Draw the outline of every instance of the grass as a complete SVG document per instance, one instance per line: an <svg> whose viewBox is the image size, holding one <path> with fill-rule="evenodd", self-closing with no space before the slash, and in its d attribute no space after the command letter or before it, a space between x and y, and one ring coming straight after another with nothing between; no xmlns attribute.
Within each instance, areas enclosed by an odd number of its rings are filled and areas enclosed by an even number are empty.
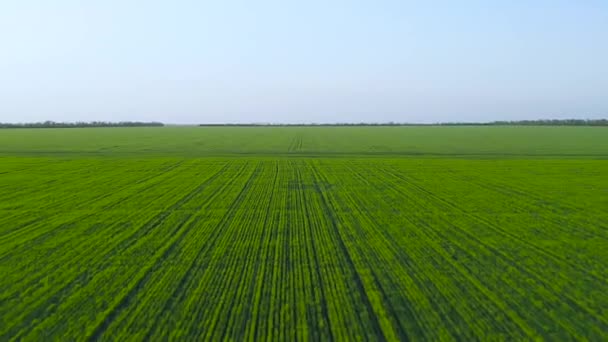
<svg viewBox="0 0 608 342"><path fill-rule="evenodd" d="M601 127L334 127L180 128L143 128L0 130L0 297L0 340L316 340L604 340L608 339L608 235L608 133Z"/></svg>

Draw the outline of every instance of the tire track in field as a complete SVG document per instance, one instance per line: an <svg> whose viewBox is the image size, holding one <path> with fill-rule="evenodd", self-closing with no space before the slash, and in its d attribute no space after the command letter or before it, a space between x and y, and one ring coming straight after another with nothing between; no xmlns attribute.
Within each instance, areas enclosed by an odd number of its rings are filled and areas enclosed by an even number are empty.
<svg viewBox="0 0 608 342"><path fill-rule="evenodd" d="M395 259L406 265L408 270L414 270L417 266L410 255L403 250L399 245L395 244L396 237L391 236L389 232L384 229L378 229L374 223L378 220L367 209L371 206L362 204L361 200L350 192L343 195L339 194L334 197L334 203L342 205L348 211L352 210L353 214L347 216L351 220L349 225L358 236L352 235L351 239L357 241L380 240L383 246L382 250L374 248L370 243L362 246L358 243L353 245L367 261L371 282L381 295L382 299L381 309L386 311L392 329L396 335L391 339L410 340L411 336L428 339L435 339L437 335L428 335L425 326L432 325L433 321L429 322L429 319L423 320L412 307L414 300L411 296L413 288L427 289L429 285L422 282L420 278L408 273L409 283L413 285L402 287L399 276L397 281L393 281L394 272L382 274L370 260L369 254L373 254L380 264L390 264ZM388 293L392 289L398 289L401 298L397 301L401 309L406 311L406 320L403 314L398 314L394 304ZM452 322L438 306L435 300L429 302L443 322ZM359 179L359 183L370 185L366 178L348 166L350 178ZM449 332L452 336L458 336L457 331L448 324ZM389 283L388 287L381 280ZM367 236L373 234L373 239ZM434 330L438 330L437 326Z"/></svg>
<svg viewBox="0 0 608 342"><path fill-rule="evenodd" d="M491 247L476 239L472 239L470 235L460 236L446 236L441 229L437 229L432 225L424 220L420 221L411 220L408 214L405 219L415 225L423 224L427 229L420 229L419 231L428 237L427 243L433 246L435 253L443 257L444 262L448 263L490 300L496 303L497 307L500 307L503 312L511 312L508 308L519 308L521 303L519 300L512 301L510 297L503 301L496 297L496 292L501 290L496 288L498 283L488 285L480 283L479 278L474 275L478 274L464 264L464 269L462 262L456 264L450 254L446 254L446 250L436 243L436 241L450 241L455 244L460 245L460 241L470 241L469 245L485 250L487 254L496 256L499 252L494 249L488 250ZM537 321L528 317L529 321L522 320L523 316L517 315L511 318L526 332L527 336L536 336L536 332L547 331L546 327L543 322ZM572 336L580 336L576 330L563 324L551 316L544 315L543 318L548 319L551 323L560 325L562 330L567 332ZM526 291L526 287L522 287L520 283L512 289L518 292ZM459 245L458 247L462 253L469 255L468 248ZM470 260L475 260L480 257L478 254L470 254ZM516 266L515 261L511 260L507 257L508 260L502 262L513 262L509 265ZM434 268L440 269L443 264L439 265L434 261ZM462 230L459 227L450 225L446 220L447 226ZM404 190L397 189L400 187L391 187L400 193ZM546 298L539 293L534 293L537 297ZM538 276L534 278L538 283ZM481 268L486 267L479 263ZM529 276L529 272L523 274ZM497 281L494 277L491 281ZM526 296L525 292L520 295ZM467 289L463 289L466 294ZM553 295L557 295L554 291Z"/></svg>
<svg viewBox="0 0 608 342"><path fill-rule="evenodd" d="M260 238L258 242L258 246L265 246L269 245L270 240L272 237L272 232L268 232L271 222L273 204L273 200L276 196L277 190L281 187L278 187L280 170L277 162L275 162L275 174L273 178L270 197L264 219L263 226L265 230L265 234L260 234ZM252 282L250 286L250 290L254 295L254 300L258 296L253 305L253 311L252 316L255 323L251 328L250 336L256 336L256 333L261 325L260 323L261 317L259 310L262 305L261 287L263 286L263 282ZM263 254L260 259L262 260L262 266L259 272L263 277L266 270L265 266L270 252L270 248L264 248L262 252ZM257 279L258 272L258 268L256 268L252 279ZM247 326L241 325L240 330L247 332ZM264 243L267 238L268 243ZM262 338L261 333L259 338Z"/></svg>
<svg viewBox="0 0 608 342"><path fill-rule="evenodd" d="M155 216L148 221L132 234L116 245L106 253L99 258L104 261L96 270L98 274L104 271L111 263L111 256L122 251L126 251L131 245L145 236L153 230L157 226L161 224L172 212L180 207L201 191L208 183L216 179L229 165L225 166L198 186L181 198L166 210ZM65 284L66 285L59 289L52 295L43 300L44 302L38 305L36 309L30 311L21 321L32 322L37 316L37 312L48 306L45 303L52 302L57 302L67 290L71 289L77 284L83 289L94 277L85 272L73 278ZM47 312L46 317L50 316L58 307L54 305L53 310ZM20 328L15 326L12 330ZM9 337L15 333L11 334L8 334Z"/></svg>
<svg viewBox="0 0 608 342"><path fill-rule="evenodd" d="M230 164L226 164L225 166L204 181L168 208L162 211L149 220L129 237L128 237L112 250L103 256L105 259L118 251L124 251L143 237L147 235L156 227L162 223L169 215L180 208L198 194L209 184L217 179L226 170L230 167Z"/></svg>
<svg viewBox="0 0 608 342"><path fill-rule="evenodd" d="M374 288L380 293L381 301L381 309L388 317L390 324L390 329L393 333L390 338L387 336L388 340L410 341L412 339L408 334L412 332L419 332L419 336L423 336L419 321L413 310L408 310L408 317L416 328L410 327L410 331L403 326L402 322L397 318L404 318L398 315L396 310L392 302L389 298L387 291L380 281L380 278L375 269L373 263L365 263L370 276L370 282ZM375 252L371 250L370 246L366 246L366 251L359 247L356 243L354 248L359 250L359 253L368 259L370 251L379 260L385 259L381 257ZM360 237L350 236L351 239L364 239L365 233L360 225L356 227L352 227L360 233ZM355 214L349 217L358 224L360 224ZM410 261L406 259L401 259L405 264L409 265ZM407 299L404 302L411 305ZM383 328L383 332L386 336L387 333ZM388 263L388 260L384 260L384 263ZM360 215L363 211L359 210ZM412 336L416 336L414 333Z"/></svg>
<svg viewBox="0 0 608 342"><path fill-rule="evenodd" d="M236 290L233 296L224 302L222 300L210 316L218 318L213 320L209 328L205 333L203 340L230 339L227 335L227 328L231 325L234 318L233 313L236 306L237 297L241 296L240 290L244 288L243 284L249 271L248 263L246 262L241 272L235 271L216 279L223 279L224 284L230 284L231 288ZM231 223L240 211L242 212L241 218L247 218L246 223L252 226L255 222L251 222L252 213L247 211L239 210L240 204L234 209L234 215L230 220L226 222L225 231L225 239L230 239L233 244L231 248L237 248L239 244L244 240L241 237L249 238L247 234L252 234L251 229L244 231ZM254 180L260 175L263 168L261 163L260 163L243 189L243 195L242 200L244 204L246 199L251 200L255 200L258 191L251 191L260 189L253 189ZM255 257L252 255L254 248L249 248L244 250L241 256L234 256L220 263L228 264L227 269L238 269L239 258L250 260ZM220 294L225 295L226 291L220 290L215 294ZM253 197L247 197L247 193L253 193ZM221 247L225 249L229 247Z"/></svg>
<svg viewBox="0 0 608 342"><path fill-rule="evenodd" d="M5 235L10 235L15 232L21 229L25 228L34 224L42 221L48 219L48 216L43 216L41 215L24 223L19 224L8 229L0 231L0 243L2 242L1 241ZM16 217L18 217L21 212L17 214L19 215L12 215L6 219L9 221L9 222ZM4 256L2 256L1 258L0 256L0 261L2 260ZM26 216L30 217L32 216L28 215ZM0 211L1 214L3 212L1 211Z"/></svg>
<svg viewBox="0 0 608 342"><path fill-rule="evenodd" d="M580 205L568 202L548 202L547 198L528 188L522 188L518 183L508 182L505 184L504 180L499 181L492 179L491 181L485 180L472 181L463 177L462 175L452 170L449 170L452 177L467 182L480 188L500 194L506 197L516 197L522 200L516 202L518 208L545 208L532 201L549 203L548 207L558 209L561 211L571 210L577 212L586 209ZM570 230L574 230L584 235L588 236L601 238L605 240L608 239L608 234L603 230L598 230L592 231L581 229L576 226L571 226L567 229L563 228L561 223L555 216L555 212L550 212L551 216L544 215L543 218L554 223L557 229L567 232ZM588 222L598 228L608 228L607 223L599 219Z"/></svg>
<svg viewBox="0 0 608 342"><path fill-rule="evenodd" d="M36 245L60 233L63 227L68 227L78 222L84 221L88 218L96 215L96 211L91 211L90 213L70 219L66 222L56 226L52 229L43 231L39 234L19 244L11 246L11 251L8 250L4 255L0 256L0 260L6 257L10 252L14 253L15 249L24 248L30 245ZM22 231L13 230L13 234L0 234L0 242L6 239L14 239L21 235L29 235L28 231L32 229L38 230L38 226L32 227L26 226L22 228L29 228ZM131 182L130 184L117 190L96 198L91 199L90 202L94 202L107 197L112 196L120 195L120 191L133 186ZM150 178L154 178L163 176L159 181L149 185L140 190L140 192L151 188L160 183L171 174L169 173L164 173ZM62 202L70 203L70 199L66 199ZM77 193L74 197L78 197ZM172 170L175 168L169 168Z"/></svg>
<svg viewBox="0 0 608 342"><path fill-rule="evenodd" d="M84 221L89 218L98 214L92 211L77 217L75 218L70 218L59 224L47 231L43 231L36 235L32 238L25 241L16 240L15 245L5 246L4 241L18 239L20 236L29 234L31 229L36 232L43 227L29 225L21 229L10 234L3 236L0 240L0 244L4 244L3 249L5 249L1 255L0 253L0 262L6 261L5 259L18 252L17 249L26 249L27 246L39 244L47 240L60 233L61 230L74 226L77 222Z"/></svg>
<svg viewBox="0 0 608 342"><path fill-rule="evenodd" d="M174 170L178 171L180 166L186 161L182 160L167 167L158 172L151 172L151 175L141 178L134 182L130 182L125 185L104 194L102 196L91 198L88 202L80 203L78 207L86 207L88 204L98 202L106 198L121 194L124 190L136 187L141 184L142 185L152 180L156 180L156 181L140 188L137 192L139 194L154 187L162 182L171 175ZM111 210L112 208L130 198L128 195L127 197L119 200L104 207L103 210ZM123 172L124 173L128 173L131 171ZM118 175L113 176L117 177Z"/></svg>
<svg viewBox="0 0 608 342"><path fill-rule="evenodd" d="M0 175L3 175L12 173L16 173L27 170L27 168L23 168L23 169L12 170L10 171L0 172Z"/></svg>
<svg viewBox="0 0 608 342"><path fill-rule="evenodd" d="M235 284L240 282L244 275L238 271L224 272L228 269L232 270L239 263L238 256L231 259L231 248L236 248L234 243L239 241L234 235L239 233L241 226L234 224L236 220L244 218L239 213L243 211L243 205L248 198L256 179L260 176L262 167L258 160L258 164L230 206L219 225L215 228L219 234L213 246L209 246L206 252L211 253L208 261L200 266L204 269L198 286L193 290L196 296L203 291L198 305L191 302L186 304L182 309L190 318L190 322L207 322L211 320L203 331L196 331L196 326L188 325L183 328L191 335L196 335L198 339L206 340L227 339L218 330L223 328L219 321L224 321L224 324L228 324L234 308L226 303L235 300L236 292L232 298L221 300L221 298L226 298L226 293L230 293L236 288ZM199 285L203 283L208 285L211 290L206 291Z"/></svg>
<svg viewBox="0 0 608 342"><path fill-rule="evenodd" d="M179 167L186 161L180 161L162 170L162 172L154 173L151 176L140 179L134 183L135 185L144 184L152 180L158 180L141 188L133 196L136 196L148 190L153 188L157 185L165 181L171 175L173 170L179 170ZM129 184L116 190L112 193L108 195L103 196L92 199L90 202L99 202L100 200L117 193L119 194L123 191L132 187L133 187L133 184ZM103 210L111 210L115 207L127 200L131 199L132 196L125 196L127 197L118 200L103 207Z"/></svg>
<svg viewBox="0 0 608 342"><path fill-rule="evenodd" d="M555 261L559 264L564 264L570 266L570 268L576 270L581 273L592 278L601 283L608 284L608 280L599 278L597 275L591 273L577 265L535 244L528 240L504 230L492 222L476 214L464 210L454 203L437 195L412 181L405 178L396 170L392 172L388 171L393 177L400 179L404 182L433 199L437 202L442 203L448 207L453 209L457 212L461 213L463 217L467 217L479 222L490 228L496 232L504 236L519 242L523 245L527 246L531 249L536 251L540 254L544 255Z"/></svg>
<svg viewBox="0 0 608 342"><path fill-rule="evenodd" d="M155 318L155 322L144 336L143 340L150 340L157 327L161 325L157 323L161 320L160 314L173 311L175 305L181 301L187 293L185 290L187 289L186 285L190 283L195 275L196 267L200 262L214 245L219 237L224 232L220 229L213 229L213 234L209 236L203 246L201 246L176 286L173 290L169 298L165 303L159 313ZM224 190L234 183L245 172L248 167L249 166L245 163L231 182L227 182L208 198L207 203L212 203L217 197L222 195ZM229 209L228 209L220 222L221 225ZM235 200L238 200L238 194ZM203 207L202 205L199 210Z"/></svg>
<svg viewBox="0 0 608 342"><path fill-rule="evenodd" d="M206 272L208 265L203 267L201 261L205 260L210 252L214 250L222 236L226 233L225 230L229 225L240 208L243 201L251 184L257 176L258 165L250 175L245 183L236 196L231 204L226 210L220 221L213 230L213 234L199 251L186 272L180 281L178 286L173 292L179 296L172 296L170 300L166 302L161 314L164 315L175 310L178 305L182 304L183 299L186 298L187 292L183 290L193 282L196 276L196 272L202 270L196 267L202 267ZM144 335L149 338L155 334L159 325L153 327ZM245 172L249 166L245 163L240 172ZM237 181L242 177L238 177L243 173L239 173L239 176L233 178L233 181ZM197 321L202 320L202 317L197 316ZM233 183L230 183L225 186L227 187ZM163 319L160 316L157 320ZM222 194L220 191L218 194Z"/></svg>
<svg viewBox="0 0 608 342"><path fill-rule="evenodd" d="M396 243L402 236L392 236L388 230L379 228L376 224L378 219L369 208L378 204L364 201L355 193L348 191L343 194L338 192L332 197L336 207L344 212L344 225L350 233L350 240L357 241L351 246L358 254L362 264L366 264L370 286L381 294L381 304L377 310L382 312L385 319L386 330L393 331L393 336L388 340L408 340L408 333L415 337L433 340L445 336L462 336L463 332L458 325L466 322L460 311L456 315L448 309L454 307L442 305L437 299L444 298L448 304L450 296L442 289L426 282L423 277L431 279L433 275L425 271L426 260L421 263L419 259L422 255L419 246L413 246L411 250L419 252L412 254L405 252L402 245ZM348 179L357 180L356 184L364 184L371 188L367 178L347 166L349 173ZM404 273L400 268L395 268L388 272L376 266L393 263L397 260L408 270ZM388 291L400 293L396 298L390 296ZM398 315L394 305L403 311ZM426 296L421 299L416 293L421 293ZM416 275L417 270L422 272L422 277ZM371 256L375 257L376 263L372 262ZM366 241L366 245L361 245L360 241ZM470 333L466 338L471 338Z"/></svg>
<svg viewBox="0 0 608 342"><path fill-rule="evenodd" d="M288 151L286 152L290 153L288 154L301 152L303 144L302 140L302 134L300 133L296 133L296 134L291 141L288 147Z"/></svg>
<svg viewBox="0 0 608 342"><path fill-rule="evenodd" d="M338 220L335 216L334 209L333 209L329 200L319 185L321 183L328 183L320 173L318 169L313 165L309 165L314 181L315 179L314 187L320 198L322 206L325 212L326 216L330 220L332 230L335 236L341 253L345 256L348 266L351 270L355 284L361 295L361 298L365 306L373 330L380 341L386 341L386 338L380 324L377 316L371 303L369 296L366 291L362 280L353 260L351 253L347 247L339 227Z"/></svg>
<svg viewBox="0 0 608 342"><path fill-rule="evenodd" d="M335 338L335 335L332 329L332 323L327 304L327 296L325 286L321 283L318 287L320 299L317 297L314 291L312 293L316 302L320 303L321 307L321 315L323 320L327 321L328 325L327 331L329 340L334 342ZM320 266L321 264L316 242L309 222L309 227L306 236L310 242L312 253L312 260L316 266L314 269L316 277L322 283L323 276L320 270ZM302 197L303 213L313 213L309 205L311 202L307 199L306 192L302 185L304 183L304 179L301 174L301 170L298 166L294 165L298 187L298 190Z"/></svg>
<svg viewBox="0 0 608 342"><path fill-rule="evenodd" d="M295 149L297 138L297 134L290 142L290 143L287 150L288 153L291 153L296 150Z"/></svg>
<svg viewBox="0 0 608 342"><path fill-rule="evenodd" d="M560 256L551 252L553 250L528 242L534 240L526 238L527 235L519 235L502 228L498 228L514 237L518 237L541 249L546 253L550 253L561 260L566 260L572 265L576 265L578 271L584 274L605 274L608 270L606 266L605 259L598 255L591 255L583 253L577 253L577 239L601 239L603 243L608 243L608 230L607 221L589 214L584 217L576 217L574 221L564 222L568 217L566 213L560 214L554 213L552 208L556 207L561 210L571 210L578 213L585 210L567 203L555 205L545 198L532 191L528 191L510 183L501 182L464 179L468 183L486 192L497 193L505 197L518 198L512 206L519 209L526 215L533 211L545 222L551 223L551 228L541 232L540 238L557 239L558 234L560 243L564 250L570 252ZM533 201L549 203L549 205L539 205ZM462 179L454 172L454 179ZM490 223L495 227L500 227L499 223ZM531 236L536 237L536 233Z"/></svg>
<svg viewBox="0 0 608 342"><path fill-rule="evenodd" d="M504 284L520 296L518 299L512 295L503 300L496 296L497 283L490 285L482 282L476 275L477 274L470 265L455 262L440 246L435 246L435 250L466 279L487 298L495 303L504 312L513 312L508 315L523 329L530 338L540 333L547 333L546 321L550 321L564 331L578 339L582 339L577 330L568 326L569 322L564 322L544 313L549 307L546 303L541 307L537 306L533 308L535 314L533 318L526 314L521 314L521 298L525 296L530 296L530 289L518 284L514 287ZM489 255L498 256L502 264L512 267L522 274L540 284L540 277L532 276L533 272L527 270L506 254L476 239L471 235L464 234L464 238L470 241L469 246L473 245L479 250L484 251ZM449 241L454 249L458 251L460 256L465 256L465 260L475 260L480 255L472 254L466 244L435 229L425 222L418 222L433 231L431 232L425 231L425 236L442 241ZM547 296L534 291L533 296L547 300ZM564 301L559 292L552 290L551 295ZM572 305L572 300L565 300L573 310L579 309L577 305ZM458 227L454 227L463 234L464 230ZM518 309L516 314L510 309ZM543 289L548 288L543 283ZM588 315L590 313L578 310ZM476 267L485 267L480 264ZM495 283L497 279L492 279Z"/></svg>
<svg viewBox="0 0 608 342"><path fill-rule="evenodd" d="M189 216L186 220L181 223L172 234L173 238L167 241L165 245L159 249L157 253L152 257L150 263L143 268L136 277L135 281L128 289L125 295L120 298L104 315L103 319L99 322L85 340L90 341L97 341L115 318L118 316L121 311L128 307L132 299L136 296L135 294L143 288L145 284L151 277L155 269L160 267L159 263L166 258L186 235L187 231L193 226L197 224L201 218Z"/></svg>
<svg viewBox="0 0 608 342"><path fill-rule="evenodd" d="M545 279L520 266L516 259L504 252L500 251L477 238L474 234L459 226L446 221L447 226L454 228L455 233L460 231L461 237L447 236L439 230L435 231L436 236L431 238L446 241L450 241L456 245L460 245L462 241L470 241L468 246L474 246L488 254L499 258L502 264L509 265L519 271L522 275L526 276L530 279L534 279L536 283L547 289L551 289L551 295L563 298L561 290L556 290L552 288L551 284L546 283ZM558 320L551 316L543 316L553 324L559 325L564 331L568 331L573 336L578 336L577 330L566 325L571 323ZM587 310L581 309L581 305L568 302L570 307L577 313L583 313L588 316L595 316ZM547 332L546 326L541 322L531 319L535 327L539 331ZM460 252L470 256L471 260L476 260L480 255L470 255L466 247L459 246ZM513 288L523 296L526 296L525 292L520 291L527 291L525 285L519 284ZM545 295L535 291L535 294L539 300L546 300ZM474 277L469 279L474 285L478 279ZM433 227L427 223L423 224L433 231ZM521 302L517 301L511 303L517 307ZM547 307L539 308L537 306L536 310L547 310ZM469 268L465 266L467 272L474 274ZM494 296L492 292L489 292L488 297ZM421 230L421 232L429 233L429 230ZM447 256L445 260L452 261ZM417 190L414 186L413 190Z"/></svg>
<svg viewBox="0 0 608 342"><path fill-rule="evenodd" d="M55 209L65 203L79 203L83 188L94 188L98 184L112 183L116 181L117 174L113 172L107 172L108 168L103 168L99 171L99 165L95 164L76 164L76 172L72 169L67 172L64 170L57 171L64 171L61 175L61 182L55 183L58 179L53 179L43 184L37 184L22 188L25 190L15 193L13 198L17 198L32 197L36 203L45 203L44 207L39 208L47 210ZM54 189L58 188L62 190L60 194L65 195L60 201L54 201L53 196L57 194L53 191L39 191L41 187L48 188L48 184L54 184ZM85 176L94 172L99 175L94 178ZM79 182L74 182L75 178ZM30 196L33 191L34 195ZM91 171L97 167L98 169ZM16 209L20 209L18 206Z"/></svg>
<svg viewBox="0 0 608 342"><path fill-rule="evenodd" d="M246 261L239 278L237 279L235 288L239 289L235 295L231 297L230 302L227 306L227 313L222 317L228 317L228 321L224 324L219 335L224 339L234 339L243 338L240 336L228 335L233 334L240 330L235 330L236 320L238 320L238 316L234 315L234 308L240 303L248 301L244 298L253 293L252 289L255 281L251 281L250 287L246 286L247 280L255 280L258 268L255 263ZM258 233L261 242L267 232L266 226L258 227L259 223L267 222L267 215L261 220L250 212L245 212L248 216L249 229L240 231L240 237L235 237L234 241L249 241ZM259 197L267 191L270 191L270 196L262 199L253 206L254 208L262 203L266 203L266 209L262 206L269 214L272 208L271 203L275 189L263 183L256 188L251 188L253 195ZM237 259L242 258L249 261L258 259L256 247L263 246L259 244L251 248L246 248ZM267 175L261 171L265 169L260 167L258 173ZM274 181L279 176L275 173ZM253 197L248 200L257 200ZM249 292L245 291L246 288L250 290ZM286 274L280 273L282 277ZM239 332L244 332L244 329Z"/></svg>
<svg viewBox="0 0 608 342"><path fill-rule="evenodd" d="M113 320L118 315L120 311L125 309L128 305L130 299L134 297L136 292L140 290L148 279L151 277L153 266L163 260L170 254L172 250L186 234L189 228L197 223L201 219L196 217L191 221L192 215L189 215L179 228L174 231L173 238L166 243L152 258L152 262L150 266L141 271L137 281L111 310L105 314L103 319L92 331L86 340L91 341L97 341ZM211 182L218 178L229 165L227 164L225 167L209 178L183 197L162 214L156 222L151 228L161 224L166 217L189 201L199 193ZM188 229L183 229L184 226Z"/></svg>
<svg viewBox="0 0 608 342"><path fill-rule="evenodd" d="M528 242L524 238L515 237L507 233L490 222L476 215L468 213L449 201L438 196L420 186L404 178L400 175L389 172L386 172L400 179L413 188L425 194L436 201L444 204L460 212L463 216L482 223L496 231L514 239L521 244L529 247L533 250L542 251L539 247ZM556 295L558 293L548 281L537 274L520 265L513 257L484 242L472 233L453 224L453 227L458 229L463 234L473 241L500 257L508 264L517 269L522 273L551 289ZM580 303L569 295L565 294L561 294L560 298L571 306L581 312L584 312L600 326L608 331L608 323L600 314ZM601 284L607 281L601 280L597 276L583 272L585 274L596 280ZM571 266L570 262L565 262L565 264ZM578 266L572 268L579 270ZM545 255L551 257L545 253L539 253ZM562 263L557 259L558 264Z"/></svg>
<svg viewBox="0 0 608 342"><path fill-rule="evenodd" d="M438 238L431 233L435 230L427 222L412 219L411 215L405 215L405 220L414 226L418 226L422 223L431 230L419 230L421 234L428 237L427 243L443 261L442 265L448 264L456 272L478 289L496 308L500 308L504 312L508 312L507 303L493 296L491 290L479 282L477 278L466 272L438 245L436 241L451 241L446 237ZM379 236L383 237L386 248L392 252L395 258L412 270L418 267L424 266L424 264L418 264L410 259L410 255L404 252L400 244L394 242L400 240L400 236L393 236L392 231L381 229L374 229L374 237ZM450 332L453 336L459 336L464 332L458 328L464 324L471 327L462 311L458 310L458 316L455 321L452 315L447 318L442 305L435 300L432 303L435 311L440 313L444 322L449 322ZM353 214L353 219L357 222L356 227L360 229L364 227L373 227L377 218L364 208L369 208L369 204L358 200L353 202L361 217L369 219L366 223L359 221L359 216ZM442 296L449 303L450 299L456 294L443 288L422 282L420 278L413 276L413 282L425 290L431 289ZM505 315L522 331L529 334L532 330L519 316L509 313ZM371 188L374 187L365 176L348 165L348 168L359 181ZM391 281L391 277L379 277L373 269L372 274L378 283L381 278L385 281ZM513 327L506 327L500 332L513 334ZM392 191L397 194L406 195L395 186L391 186ZM468 293L467 289L455 283L462 293ZM487 316L492 315L487 306L483 305ZM464 314L470 316L471 312L465 307ZM392 203L382 200L390 208ZM438 268L435 260L433 268ZM432 296L431 292L427 292L426 296ZM384 289L379 285L380 290L384 293ZM471 332L479 333L472 328ZM385 299L390 305L390 300ZM419 331L418 336L423 336ZM385 263L391 262L387 259ZM427 274L429 278L433 275Z"/></svg>
<svg viewBox="0 0 608 342"><path fill-rule="evenodd" d="M90 214L85 216L80 216L60 225L59 228L53 229L53 232L62 227L69 227L74 224L78 221L93 216L97 213L94 212ZM157 216L142 225L143 229L152 228L159 223L156 219L160 216ZM52 269L44 268L44 273L43 271L39 272L42 274L39 277L30 279L29 283L36 282L45 277L48 272L54 270ZM71 243L67 240L60 245L53 248L59 250L62 246ZM62 260L56 260L57 267L61 267L62 263L60 261ZM163 219L167 217L170 213L162 213L158 215L164 215ZM9 255L7 251L7 255L0 257L0 262ZM33 243L31 240L25 244L26 246ZM123 241L120 246L123 246L120 248L126 248ZM222 173L221 169L220 171L215 177ZM64 256L64 258L71 257L68 255ZM14 249L10 253L15 253ZM111 252L107 255L110 255L114 252ZM49 234L44 234L45 237ZM227 168L228 164L224 167ZM58 232L54 233L58 235ZM213 179L208 180L212 181Z"/></svg>
<svg viewBox="0 0 608 342"><path fill-rule="evenodd" d="M192 263L202 251L202 247L193 258L188 257L187 254L180 255L186 258L181 262L184 264L188 263L188 269L182 272L180 268L172 269L173 263L160 267L160 266L154 270L164 268L158 275L154 274L143 282L140 287L140 290L132 297L136 297L118 313L105 330L101 333L100 338L104 339L114 323L118 323L118 327L113 329L113 334L120 332L124 332L125 326L129 327L134 322L131 320L137 320L139 315L146 309L151 310L157 314L153 318L154 322L151 324L146 324L145 329L147 330L145 340L149 340L149 336L152 330L157 324L159 320L159 315L163 313L177 296L183 289L188 272L192 272L194 266ZM169 276L168 280L172 285L167 285L172 287L176 286L168 297L164 298L162 305L163 309L159 311L157 307L150 303L149 296L143 296L143 301L139 304L144 308L133 307L130 303L139 299L140 295L136 294L143 291L152 291L156 289L153 281L163 281L164 285L168 274L174 274L182 279L174 278L178 283L174 284ZM181 242L185 239L195 238L198 242L202 235L204 239L207 239L208 230L202 230L197 228L195 232L191 234L192 230L191 228L196 226L205 217L194 213L197 221L190 225L183 238L176 242L169 254L162 259L161 262L175 256L173 253L179 245L186 249L190 248L190 244ZM221 182L220 186L217 187L192 211L198 213L204 208L207 208L222 194L226 187L232 184L231 182ZM242 165L238 175L231 180L236 179L247 168ZM128 315L129 321L121 320L116 320L123 315ZM144 321L150 320L150 317L145 317ZM111 333L109 339L113 338ZM123 312L126 310L132 312Z"/></svg>
<svg viewBox="0 0 608 342"><path fill-rule="evenodd" d="M9 194L8 192L1 195L5 197L0 197L0 201L10 201L16 198L22 198L32 193L39 193L39 188L42 186L47 186L56 182L58 179L53 179L49 180L47 179L41 180L40 178L30 179L30 181L37 181L37 183L28 183L28 187L15 187ZM41 166L38 163L28 168L6 172L5 174L16 172L19 173L30 169L36 167L36 168ZM45 175L49 175L48 170L45 170ZM57 171L66 171L61 169ZM34 173L35 176L38 173ZM5 179L10 179L9 177Z"/></svg>
<svg viewBox="0 0 608 342"><path fill-rule="evenodd" d="M54 229L46 231L42 233L36 237L24 242L22 245L13 246L13 249L32 244L39 244L39 241L35 239L38 238L45 240L57 234L56 230L66 225L70 225L83 220L87 218L95 215L97 213L92 213L92 214L80 216L72 219L64 224L58 226ZM162 175L162 179L154 183L139 189L139 193L147 190L155 186L160 183L171 174L167 173L155 174L145 180L161 177ZM107 194L100 197L97 197L89 200L89 202L96 202L100 200L111 196L120 195L121 191L125 189L133 186L133 182L127 185ZM176 166L181 164L181 162L167 169L168 170L173 170ZM6 234L0 234L0 240L4 239ZM116 202L119 203L125 200L123 199ZM30 229L36 229L39 227L33 227ZM8 236L14 239L16 236ZM69 200L65 200L64 202L69 202ZM106 210L110 208L104 208ZM26 226L22 228L26 228Z"/></svg>

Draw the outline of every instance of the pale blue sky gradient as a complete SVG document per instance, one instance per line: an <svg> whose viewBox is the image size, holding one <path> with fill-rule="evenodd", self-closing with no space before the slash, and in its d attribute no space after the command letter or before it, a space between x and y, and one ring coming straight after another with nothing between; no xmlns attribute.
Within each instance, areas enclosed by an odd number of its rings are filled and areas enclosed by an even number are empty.
<svg viewBox="0 0 608 342"><path fill-rule="evenodd" d="M17 122L33 121L150 120L177 123L262 122L386 122L487 121L495 120L578 117L585 118L608 117L608 1L581 0L573 1L399 1L385 0L363 1L185 1L92 1L58 0L51 1L11 0L0 2L0 121Z"/></svg>

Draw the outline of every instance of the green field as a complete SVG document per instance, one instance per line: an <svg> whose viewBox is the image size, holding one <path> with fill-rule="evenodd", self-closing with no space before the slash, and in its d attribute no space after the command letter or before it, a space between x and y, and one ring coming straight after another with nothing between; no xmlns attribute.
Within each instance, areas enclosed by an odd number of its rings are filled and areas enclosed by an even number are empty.
<svg viewBox="0 0 608 342"><path fill-rule="evenodd" d="M164 127L153 128L17 129L0 131L0 340L48 341L59 340L159 341L172 339L185 341L406 340L608 340L608 127Z"/></svg>

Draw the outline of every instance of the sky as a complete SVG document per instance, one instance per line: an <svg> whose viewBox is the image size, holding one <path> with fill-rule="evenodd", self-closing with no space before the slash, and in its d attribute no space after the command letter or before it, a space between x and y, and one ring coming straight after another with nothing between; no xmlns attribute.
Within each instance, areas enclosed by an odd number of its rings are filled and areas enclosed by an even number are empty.
<svg viewBox="0 0 608 342"><path fill-rule="evenodd" d="M250 123L415 122L482 121L551 118L608 118L608 0L418 1L397 0L217 1L160 1L0 0L0 122L65 121L159 121L167 123Z"/></svg>

